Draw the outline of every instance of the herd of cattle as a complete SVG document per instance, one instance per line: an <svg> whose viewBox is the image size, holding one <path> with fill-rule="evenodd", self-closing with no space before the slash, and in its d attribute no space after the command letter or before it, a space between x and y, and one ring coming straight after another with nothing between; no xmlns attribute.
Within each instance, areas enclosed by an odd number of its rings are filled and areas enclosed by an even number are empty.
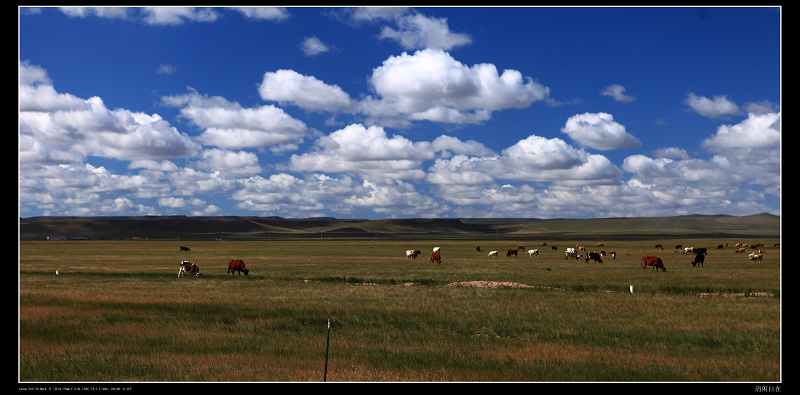
<svg viewBox="0 0 800 395"><path fill-rule="evenodd" d="M565 248L564 253L565 259L572 258L588 262L603 263L603 258L607 256L616 261L616 251L594 250L587 251L585 246L578 244L574 247ZM695 254L691 263L692 267L704 267L705 256L709 254L708 248L691 246L687 247L677 244L674 253L680 253L684 255ZM753 261L762 262L764 254L763 249L765 244L761 243L752 245L739 242L735 244L735 252L740 253L751 251L748 255L748 259ZM187 274L196 277L200 276L199 266L187 259L182 259L178 266L178 279ZM641 265L642 269L650 267L657 271L666 271L662 258L658 256L647 255L641 257ZM249 270L242 259L233 259L229 261L227 272L232 275L236 273L249 275ZM517 256L519 251L526 251L529 257L538 256L544 252L544 248L527 249L524 245L506 250L506 257ZM431 263L442 264L441 247L433 247L430 259ZM422 251L415 249L405 251L406 258L415 259L422 255ZM500 253L497 249L488 252L488 257L498 257ZM716 249L723 249L728 247L727 243L718 245ZM190 251L190 247L180 246L179 251ZM663 245L657 244L654 249L664 250ZM554 245L550 247L554 252L560 249ZM476 245L475 250L481 253L481 247ZM595 247L604 247L604 243L599 243ZM779 242L772 247L779 248ZM542 247L547 246L547 243L542 243Z"/></svg>
<svg viewBox="0 0 800 395"><path fill-rule="evenodd" d="M578 244L574 247L565 248L564 253L565 259L572 258L587 262L603 263L603 257L609 256L616 261L616 252L601 250L597 251L587 250L585 246ZM694 254L691 264L694 267L704 267L705 256L709 254L708 248L676 245L674 251L686 255ZM749 260L762 262L764 254L762 249L765 244L748 244L740 242L735 244L736 253L751 251L748 256ZM642 269L650 267L657 271L667 271L662 258L658 256L647 255L641 257L641 265ZM527 249L523 246L506 250L506 257L517 256L519 251L526 251L530 257L539 256L545 249ZM434 247L430 262L441 263L441 256L440 247ZM415 249L405 251L406 258L415 259L423 253L419 250ZM488 252L488 257L497 257L501 254L499 250L492 250ZM727 243L718 245L716 249L723 249L728 247ZM655 249L664 250L663 245L657 243ZM551 250L558 251L558 246L552 245ZM475 250L481 253L481 247L476 245ZM604 243L599 243L595 247L604 247ZM779 242L772 247L779 247ZM548 246L544 242L542 246Z"/></svg>

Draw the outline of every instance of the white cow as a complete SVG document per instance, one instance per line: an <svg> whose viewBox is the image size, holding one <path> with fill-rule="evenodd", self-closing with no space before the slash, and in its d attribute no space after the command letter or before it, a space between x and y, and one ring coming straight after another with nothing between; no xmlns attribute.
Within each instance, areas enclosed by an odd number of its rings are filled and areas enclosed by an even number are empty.
<svg viewBox="0 0 800 395"><path fill-rule="evenodd" d="M432 253L433 251L434 253L440 250L440 247L433 247Z"/></svg>
<svg viewBox="0 0 800 395"><path fill-rule="evenodd" d="M565 253L565 259L570 257L574 257L577 258L577 252L575 248L566 248Z"/></svg>
<svg viewBox="0 0 800 395"><path fill-rule="evenodd" d="M498 256L498 252L497 250L493 250L488 253L488 257L497 256Z"/></svg>
<svg viewBox="0 0 800 395"><path fill-rule="evenodd" d="M405 253L407 258L411 258L414 254L414 250L406 250L406 252Z"/></svg>
<svg viewBox="0 0 800 395"><path fill-rule="evenodd" d="M763 259L763 254L750 253L747 257L751 260L762 261Z"/></svg>
<svg viewBox="0 0 800 395"><path fill-rule="evenodd" d="M684 255L693 253L694 252L694 248L692 247L687 247L685 248L683 253Z"/></svg>
<svg viewBox="0 0 800 395"><path fill-rule="evenodd" d="M532 249L527 251L530 257L534 256L532 255L536 255L538 256L540 252L539 249Z"/></svg>

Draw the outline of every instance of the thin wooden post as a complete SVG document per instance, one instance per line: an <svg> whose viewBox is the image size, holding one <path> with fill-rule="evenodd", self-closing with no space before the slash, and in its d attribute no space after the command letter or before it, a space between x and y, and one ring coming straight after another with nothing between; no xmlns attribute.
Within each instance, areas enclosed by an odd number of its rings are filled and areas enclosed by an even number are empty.
<svg viewBox="0 0 800 395"><path fill-rule="evenodd" d="M323 380L323 382L326 382L328 366L329 354L330 337L331 331L331 324L330 319L328 319L327 324L327 337L326 341L325 362Z"/></svg>

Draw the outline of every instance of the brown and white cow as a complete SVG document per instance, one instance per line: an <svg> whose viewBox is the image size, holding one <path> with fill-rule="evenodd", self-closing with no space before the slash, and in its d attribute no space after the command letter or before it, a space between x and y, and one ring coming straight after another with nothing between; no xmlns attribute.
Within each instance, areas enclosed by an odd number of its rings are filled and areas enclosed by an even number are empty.
<svg viewBox="0 0 800 395"><path fill-rule="evenodd" d="M434 247L430 258L430 262L433 263L441 264L441 256L440 247Z"/></svg>
<svg viewBox="0 0 800 395"><path fill-rule="evenodd" d="M184 260L179 263L179 265L177 277L180 278L186 273L190 274L194 277L199 277L200 273L198 265L187 260Z"/></svg>

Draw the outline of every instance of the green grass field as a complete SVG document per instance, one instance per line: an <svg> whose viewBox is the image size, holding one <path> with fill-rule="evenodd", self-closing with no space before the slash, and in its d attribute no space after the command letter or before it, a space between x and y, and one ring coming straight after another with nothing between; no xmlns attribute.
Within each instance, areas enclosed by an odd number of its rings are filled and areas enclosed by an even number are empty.
<svg viewBox="0 0 800 395"><path fill-rule="evenodd" d="M21 381L321 381L323 373L327 319L334 318L328 381L780 381L780 250L771 246L778 240L757 240L768 245L763 263L753 263L733 251L734 240L607 241L602 249L617 251L617 259L594 265L565 259L562 250L576 242L504 241L300 241L218 242L162 241L25 241L21 243L20 377ZM178 245L189 245L203 275L200 279L177 278ZM458 288L446 284L472 280L514 281L534 287L521 289ZM692 257L672 252L675 244L709 247L710 253L702 269L690 266ZM641 270L638 259L644 254L662 256L668 272ZM232 258L243 258L252 272L247 277L226 275L227 261ZM506 249L521 246L544 249L540 257L505 257ZM432 246L442 246L443 265L431 265L428 260ZM406 249L421 249L425 255L413 261L403 256ZM487 258L490 249L500 250L501 257ZM727 242L731 247L718 251L715 245ZM664 252L653 249L656 242L665 245Z"/></svg>

